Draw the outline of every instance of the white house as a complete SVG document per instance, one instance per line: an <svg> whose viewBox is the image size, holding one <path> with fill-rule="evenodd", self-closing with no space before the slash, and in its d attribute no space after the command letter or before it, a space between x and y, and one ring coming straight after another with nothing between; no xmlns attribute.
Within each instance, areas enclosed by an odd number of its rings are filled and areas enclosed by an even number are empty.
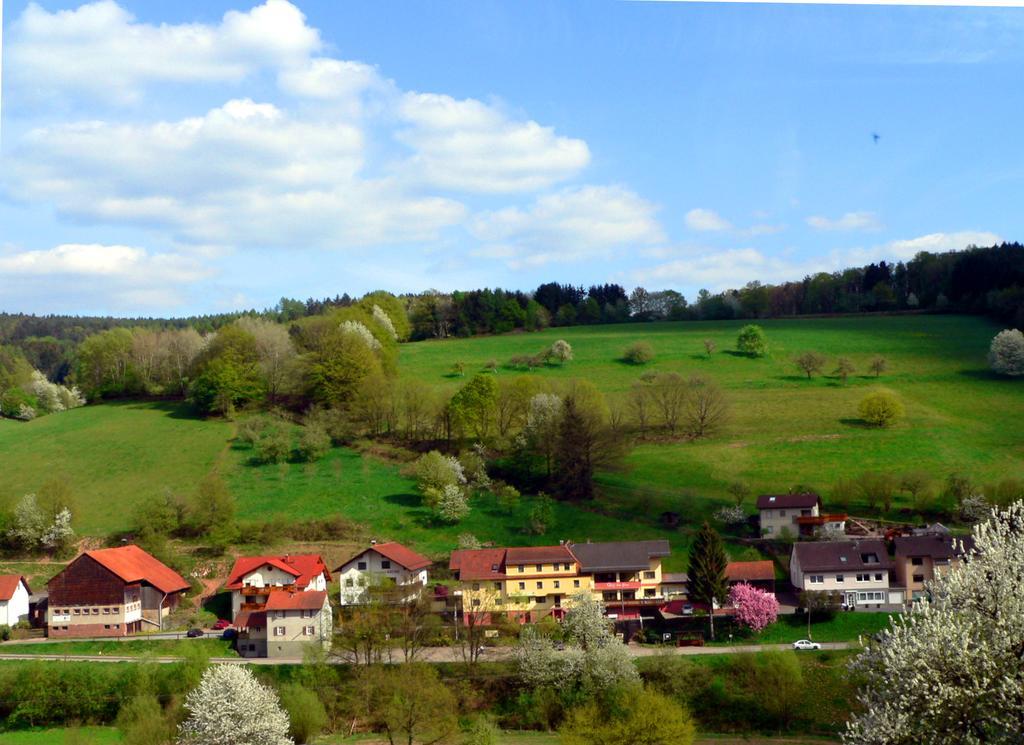
<svg viewBox="0 0 1024 745"><path fill-rule="evenodd" d="M796 591L838 592L845 607L855 610L898 610L903 601L903 589L890 586L890 571L893 567L885 542L880 539L865 539L856 541L829 541L798 543L793 545L790 563L790 579Z"/></svg>
<svg viewBox="0 0 1024 745"><path fill-rule="evenodd" d="M385 543L375 543L337 568L334 573L339 576L341 605L357 605L367 602L369 598L368 588L394 586L395 592L385 594L390 601L403 602L413 598L428 584L428 568L432 561L399 543L389 542Z"/></svg>
<svg viewBox="0 0 1024 745"><path fill-rule="evenodd" d="M29 598L31 591L23 576L16 575L0 575L0 625L15 626L19 621L29 621Z"/></svg>
<svg viewBox="0 0 1024 745"><path fill-rule="evenodd" d="M759 512L761 535L768 538L796 538L800 533L799 518L819 517L821 510L821 498L815 493L798 493L794 494L760 495L756 505Z"/></svg>
<svg viewBox="0 0 1024 745"><path fill-rule="evenodd" d="M232 593L232 622L242 610L261 610L266 604L271 594L278 591L294 592L299 591L326 592L331 576L322 557L317 554L287 554L272 556L240 557L235 561L224 589Z"/></svg>

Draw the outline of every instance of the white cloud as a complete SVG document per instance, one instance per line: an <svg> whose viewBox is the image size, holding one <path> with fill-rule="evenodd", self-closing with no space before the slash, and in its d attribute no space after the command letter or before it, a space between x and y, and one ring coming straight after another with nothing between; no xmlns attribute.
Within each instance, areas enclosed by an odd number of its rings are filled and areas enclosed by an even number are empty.
<svg viewBox="0 0 1024 745"><path fill-rule="evenodd" d="M328 100L341 99L353 99L370 90L384 90L391 86L389 82L382 79L375 67L361 62L326 58L309 59L304 65L283 69L278 76L278 82L282 89L294 95L314 99Z"/></svg>
<svg viewBox="0 0 1024 745"><path fill-rule="evenodd" d="M821 216L813 216L806 218L807 225L819 230L834 231L876 230L882 227L875 214L871 212L862 211L860 212L849 212L836 219L832 219Z"/></svg>
<svg viewBox="0 0 1024 745"><path fill-rule="evenodd" d="M87 220L135 224L172 230L185 241L232 245L323 246L341 247L433 238L439 230L463 219L466 209L456 201L435 196L412 195L396 180L362 178L364 143L360 128L334 120L298 119L275 106L245 99L232 101L199 117L143 125L91 122L58 125L32 130L10 160L3 176L8 193L52 202L61 213Z"/></svg>
<svg viewBox="0 0 1024 745"><path fill-rule="evenodd" d="M479 192L505 192L536 191L576 175L590 162L589 149L584 141L556 135L551 127L544 127L533 121L513 121L497 108L474 99L457 100L447 95L424 93L405 93L398 104L397 115L406 125L395 134L398 139L415 151L406 166L412 170L413 177L442 188Z"/></svg>
<svg viewBox="0 0 1024 745"><path fill-rule="evenodd" d="M685 214L685 224L689 229L699 231L723 231L732 229L732 225L713 210L702 208L694 208Z"/></svg>
<svg viewBox="0 0 1024 745"><path fill-rule="evenodd" d="M894 240L880 245L863 248L854 248L839 254L839 261L846 262L843 266L859 265L881 260L910 260L918 253L924 251L936 253L965 249L968 245L989 246L1000 243L1003 239L997 234L985 231L960 231L948 233L939 232L908 239Z"/></svg>
<svg viewBox="0 0 1024 745"><path fill-rule="evenodd" d="M479 214L470 221L470 232L484 244L478 255L505 260L511 267L532 266L606 256L617 249L654 245L664 240L663 231L655 216L656 207L629 190L619 186L587 186L567 189L539 198L528 208L513 207Z"/></svg>
<svg viewBox="0 0 1024 745"><path fill-rule="evenodd" d="M687 251L683 257L635 272L634 277L637 282L656 286L679 287L703 287L715 291L741 287L749 281L778 282L802 277L801 271L807 271L807 267L802 269L791 262L767 255L753 247L722 250L707 249L699 251Z"/></svg>
<svg viewBox="0 0 1024 745"><path fill-rule="evenodd" d="M7 67L14 89L34 97L59 99L68 95L96 97L123 102L137 99L147 84L157 82L237 82L260 69L301 65L322 45L318 31L307 25L300 9L285 0L269 0L247 12L228 11L219 24L143 24L112 0L101 0L70 10L50 12L31 2L11 27L6 53L9 57Z"/></svg>

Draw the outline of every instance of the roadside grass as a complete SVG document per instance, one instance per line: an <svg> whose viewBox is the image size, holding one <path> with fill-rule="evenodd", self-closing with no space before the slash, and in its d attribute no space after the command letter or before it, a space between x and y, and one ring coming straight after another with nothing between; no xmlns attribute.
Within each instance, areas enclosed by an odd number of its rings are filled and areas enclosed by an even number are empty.
<svg viewBox="0 0 1024 745"><path fill-rule="evenodd" d="M8 643L0 644L0 659L4 655L19 654L30 655L79 655L144 656L171 657L199 653L210 657L237 656L231 646L231 641L212 637L193 639L134 639L127 641L93 640L85 640L33 643Z"/></svg>
<svg viewBox="0 0 1024 745"><path fill-rule="evenodd" d="M0 745L66 745L105 745L123 742L119 730L113 727L91 726L83 726L71 728L53 728L22 730L0 732Z"/></svg>
<svg viewBox="0 0 1024 745"><path fill-rule="evenodd" d="M714 642L709 642L709 645L720 646L758 644L788 644L801 639L810 639L817 642L857 642L859 637L867 638L890 626L890 616L899 614L867 612L839 612L832 619L812 622L810 637L807 632L806 616L800 615L788 615L780 616L777 622L768 627L758 634L742 633L733 633L732 640L722 638L723 634Z"/></svg>

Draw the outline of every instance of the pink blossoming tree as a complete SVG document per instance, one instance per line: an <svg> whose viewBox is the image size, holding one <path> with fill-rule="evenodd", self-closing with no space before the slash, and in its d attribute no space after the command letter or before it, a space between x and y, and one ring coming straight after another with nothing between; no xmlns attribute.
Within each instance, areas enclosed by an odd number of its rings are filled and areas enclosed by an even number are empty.
<svg viewBox="0 0 1024 745"><path fill-rule="evenodd" d="M738 583L730 589L729 597L730 603L735 608L735 617L738 623L751 629L757 633L776 621L779 608L779 603L774 594L760 590L747 583Z"/></svg>

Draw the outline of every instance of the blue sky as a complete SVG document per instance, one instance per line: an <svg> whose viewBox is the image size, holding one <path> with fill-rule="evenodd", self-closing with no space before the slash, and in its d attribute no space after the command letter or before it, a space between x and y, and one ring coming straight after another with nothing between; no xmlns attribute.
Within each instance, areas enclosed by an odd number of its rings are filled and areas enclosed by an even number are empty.
<svg viewBox="0 0 1024 745"><path fill-rule="evenodd" d="M1024 10L1008 9L602 2L204 2L8 3L4 3L3 138L0 153L0 310L145 315L209 312L272 305L279 297L490 286L530 289L547 280L678 289L691 298L702 286L716 291L752 280L778 281L866 262L1022 237L1024 91Z"/></svg>

